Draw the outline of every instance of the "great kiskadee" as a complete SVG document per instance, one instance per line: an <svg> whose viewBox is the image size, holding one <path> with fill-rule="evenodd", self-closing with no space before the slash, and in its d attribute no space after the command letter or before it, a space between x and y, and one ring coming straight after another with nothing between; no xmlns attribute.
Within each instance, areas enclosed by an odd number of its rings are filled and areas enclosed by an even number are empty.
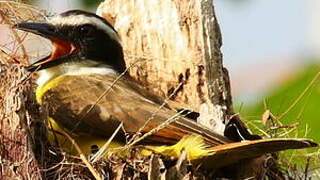
<svg viewBox="0 0 320 180"><path fill-rule="evenodd" d="M183 116L177 116L178 112L170 107L170 101L161 108L161 104L165 103L163 99L149 93L136 81L128 75L121 45L117 32L106 20L92 13L76 10L72 10L53 17L46 22L25 22L16 24L15 28L36 34L51 40L53 47L51 54L37 61L29 66L27 70L40 72L37 82L36 98L39 103L47 108L50 119L49 128L49 134L53 142L57 142L65 149L71 148L66 145L63 135L55 132L64 131L74 138L84 153L88 154L92 153L92 147L101 147L120 125L121 129L113 140L112 147L125 145L126 140L139 132L140 136L150 133L134 145L142 145L153 151L173 156L179 156L180 150L185 149L190 160L207 159L203 162L215 167L219 167L246 158L255 157L265 153L292 148L303 148L317 145L311 141L302 139L269 139L239 142L232 142L227 138L212 131Z"/></svg>

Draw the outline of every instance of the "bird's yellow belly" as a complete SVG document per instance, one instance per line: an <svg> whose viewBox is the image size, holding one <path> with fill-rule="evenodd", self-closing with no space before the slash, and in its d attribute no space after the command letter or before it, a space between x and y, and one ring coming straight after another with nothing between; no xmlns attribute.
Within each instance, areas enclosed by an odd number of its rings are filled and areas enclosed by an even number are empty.
<svg viewBox="0 0 320 180"><path fill-rule="evenodd" d="M50 142L52 145L60 147L65 151L71 154L78 154L78 153L75 147L68 138L64 135L62 134L66 132L61 128L59 126L55 121L54 119L50 118L49 117L48 127L49 131L48 132L48 138ZM70 135L71 137L76 143L80 148L81 152L87 155L91 154L95 152L96 148L100 148L109 140L106 138L95 136L85 134L77 135L79 134L74 134ZM113 141L109 144L108 148L118 148L123 146L123 143Z"/></svg>

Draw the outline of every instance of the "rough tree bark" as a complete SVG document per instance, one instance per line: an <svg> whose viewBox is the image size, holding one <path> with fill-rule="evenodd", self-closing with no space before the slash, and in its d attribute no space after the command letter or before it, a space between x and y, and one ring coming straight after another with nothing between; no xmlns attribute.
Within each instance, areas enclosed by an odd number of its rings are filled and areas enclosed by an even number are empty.
<svg viewBox="0 0 320 180"><path fill-rule="evenodd" d="M220 48L222 44L219 26L214 11L212 0L167 0L155 1L145 0L139 1L129 0L107 0L98 7L97 13L112 22L119 33L125 51L126 63L130 67L129 71L132 76L145 85L147 89L160 96L165 97L178 102L184 103L187 108L200 113L198 122L205 125L219 133L223 134L224 128L224 123L232 109L232 104L230 91L229 78L223 67L222 60L222 55Z"/></svg>

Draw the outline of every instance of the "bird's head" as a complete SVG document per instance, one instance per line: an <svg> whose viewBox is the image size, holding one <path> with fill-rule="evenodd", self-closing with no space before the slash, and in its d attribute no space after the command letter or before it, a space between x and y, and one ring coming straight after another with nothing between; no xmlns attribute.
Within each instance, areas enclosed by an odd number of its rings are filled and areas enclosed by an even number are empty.
<svg viewBox="0 0 320 180"><path fill-rule="evenodd" d="M125 65L123 57L123 53L119 38L117 33L110 23L95 14L79 10L71 10L48 19L48 22L25 22L19 23L14 26L17 29L33 33L39 35L48 39L52 42L53 46L51 54L38 60L27 68L31 71L45 69L56 66L76 63L90 64L94 66L93 64L101 64L109 66L118 72L123 72L125 69Z"/></svg>

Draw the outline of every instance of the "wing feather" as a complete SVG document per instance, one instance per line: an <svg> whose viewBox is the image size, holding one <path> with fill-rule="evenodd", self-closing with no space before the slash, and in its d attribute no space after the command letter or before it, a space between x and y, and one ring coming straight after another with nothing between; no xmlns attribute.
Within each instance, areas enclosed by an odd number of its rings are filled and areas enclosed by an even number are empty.
<svg viewBox="0 0 320 180"><path fill-rule="evenodd" d="M67 76L56 86L51 88L43 95L42 100L43 104L47 104L49 109L49 114L60 125L70 132L95 134L103 136L110 136L122 121L123 122L124 130L121 135L125 137L125 133L134 134L143 126L142 133L148 132L163 123L178 113L167 106L160 108L162 100L148 93L125 78L114 83L116 76L104 75L95 74L97 75ZM198 134L202 135L207 143L211 145L216 145L231 142L226 138L196 123L192 120L180 116L178 120L155 132L144 140L146 142L151 142L159 144L173 144L179 141L183 136L191 134Z"/></svg>

